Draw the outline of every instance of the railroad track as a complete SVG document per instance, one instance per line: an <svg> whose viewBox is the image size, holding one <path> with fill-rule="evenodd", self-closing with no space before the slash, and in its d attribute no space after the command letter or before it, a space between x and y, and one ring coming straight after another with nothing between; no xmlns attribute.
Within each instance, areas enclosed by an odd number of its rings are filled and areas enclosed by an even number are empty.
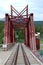
<svg viewBox="0 0 43 65"><path fill-rule="evenodd" d="M16 62L18 54L19 49L19 45L18 45L16 50L14 54L14 51L10 56L5 64L6 65L16 65Z"/></svg>
<svg viewBox="0 0 43 65"><path fill-rule="evenodd" d="M27 56L24 50L22 45L21 45L23 53L25 64L26 65L31 65Z"/></svg>
<svg viewBox="0 0 43 65"><path fill-rule="evenodd" d="M13 52L11 56L9 59L6 64L7 65L30 65L30 63L24 50L22 45L20 45L22 44L18 45L17 49L14 55Z"/></svg>

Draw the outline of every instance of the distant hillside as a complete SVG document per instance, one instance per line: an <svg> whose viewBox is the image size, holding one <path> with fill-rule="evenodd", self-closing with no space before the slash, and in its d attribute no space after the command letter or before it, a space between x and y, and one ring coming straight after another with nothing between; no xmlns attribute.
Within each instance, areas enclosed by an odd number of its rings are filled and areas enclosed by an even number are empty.
<svg viewBox="0 0 43 65"><path fill-rule="evenodd" d="M34 21L34 24L37 25L38 24L43 25L43 21ZM0 22L5 22L5 19L3 18L4 19L0 19Z"/></svg>
<svg viewBox="0 0 43 65"><path fill-rule="evenodd" d="M43 21L34 21L35 26L38 25L39 25L43 26ZM0 22L5 22L5 20L0 20Z"/></svg>
<svg viewBox="0 0 43 65"><path fill-rule="evenodd" d="M5 22L1 20L0 20L0 22Z"/></svg>
<svg viewBox="0 0 43 65"><path fill-rule="evenodd" d="M5 21L5 18L0 18L0 21L3 21L1 22Z"/></svg>
<svg viewBox="0 0 43 65"><path fill-rule="evenodd" d="M40 24L38 25L43 25L43 21L34 21L35 23L33 24L37 25Z"/></svg>
<svg viewBox="0 0 43 65"><path fill-rule="evenodd" d="M43 21L34 21L34 24L37 25L38 24L43 25ZM5 20L5 18L0 18L0 22L4 22Z"/></svg>

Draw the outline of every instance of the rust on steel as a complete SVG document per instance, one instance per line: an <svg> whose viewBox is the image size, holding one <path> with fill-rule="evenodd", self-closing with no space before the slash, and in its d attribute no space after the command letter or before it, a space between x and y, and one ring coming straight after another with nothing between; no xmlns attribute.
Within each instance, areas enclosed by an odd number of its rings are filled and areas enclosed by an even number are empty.
<svg viewBox="0 0 43 65"><path fill-rule="evenodd" d="M12 46L13 44L15 44L15 33L14 32L15 32L15 29L21 28L20 29L24 29L25 32L24 35L25 35L25 42L24 43L25 45L28 46L30 49L35 51L36 50L35 27L34 28L33 13L28 14L28 5L21 12L19 12L11 5L11 14L10 15L8 13L5 15L5 26L4 26L4 44L8 44L8 46ZM15 14L12 13L15 13ZM26 12L26 13L25 12ZM25 14L24 13L25 13ZM16 15L15 15L16 14Z"/></svg>

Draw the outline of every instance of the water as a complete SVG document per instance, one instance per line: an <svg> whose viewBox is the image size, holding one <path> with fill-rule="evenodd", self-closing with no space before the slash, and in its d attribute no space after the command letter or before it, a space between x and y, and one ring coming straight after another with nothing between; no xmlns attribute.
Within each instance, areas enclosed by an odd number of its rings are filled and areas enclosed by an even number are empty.
<svg viewBox="0 0 43 65"><path fill-rule="evenodd" d="M43 56L43 50L40 50L38 51L42 58Z"/></svg>

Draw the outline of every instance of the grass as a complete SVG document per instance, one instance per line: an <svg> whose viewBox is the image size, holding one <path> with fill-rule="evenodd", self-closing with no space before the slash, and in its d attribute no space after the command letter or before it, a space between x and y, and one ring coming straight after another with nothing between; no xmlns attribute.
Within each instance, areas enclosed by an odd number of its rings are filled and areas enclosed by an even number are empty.
<svg viewBox="0 0 43 65"><path fill-rule="evenodd" d="M40 43L43 44L43 39L42 40L41 38Z"/></svg>
<svg viewBox="0 0 43 65"><path fill-rule="evenodd" d="M43 46L40 46L40 49L43 49Z"/></svg>

